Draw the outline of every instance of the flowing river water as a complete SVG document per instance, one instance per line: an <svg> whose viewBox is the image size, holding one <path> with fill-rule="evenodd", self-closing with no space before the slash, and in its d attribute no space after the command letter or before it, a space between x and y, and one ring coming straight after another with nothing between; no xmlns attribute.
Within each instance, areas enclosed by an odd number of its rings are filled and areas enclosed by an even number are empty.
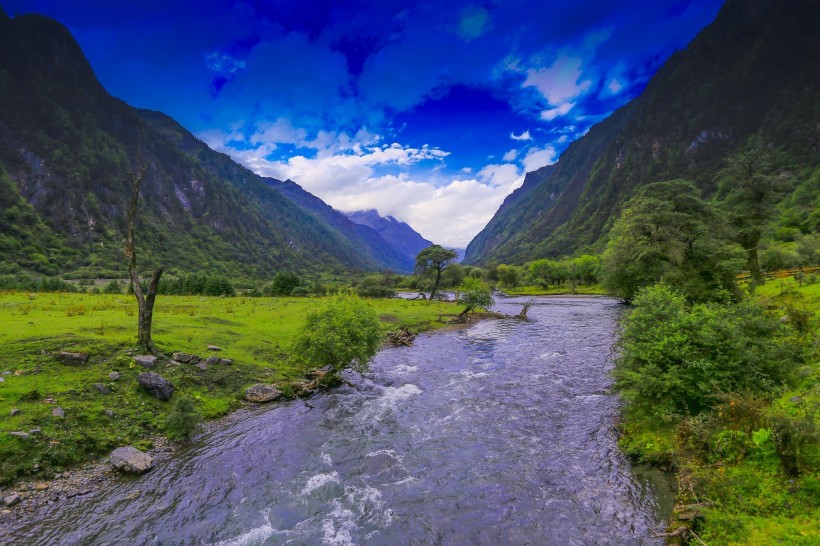
<svg viewBox="0 0 820 546"><path fill-rule="evenodd" d="M654 544L653 530L663 529L663 494L646 473L635 473L617 447L616 419L619 400L609 393L612 350L622 306L607 298L539 298L529 312L530 321L487 320L465 330L419 336L414 346L380 351L367 376L349 376L353 384L310 399L238 412L144 476L118 481L98 493L61 502L12 532L13 539L21 544L198 544L229 545L286 544L491 544ZM500 298L497 309L514 315L526 299Z"/></svg>

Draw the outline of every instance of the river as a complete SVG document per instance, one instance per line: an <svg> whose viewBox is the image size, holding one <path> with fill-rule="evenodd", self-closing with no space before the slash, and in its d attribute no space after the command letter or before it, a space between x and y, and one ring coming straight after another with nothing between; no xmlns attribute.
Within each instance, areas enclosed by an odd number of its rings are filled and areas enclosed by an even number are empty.
<svg viewBox="0 0 820 546"><path fill-rule="evenodd" d="M118 481L104 491L58 503L11 533L20 544L205 544L221 545L306 544L460 545L465 544L656 544L652 531L664 528L656 488L644 474L635 473L617 447L617 398L608 393L612 351L622 307L609 298L540 297L529 311L530 321L486 320L468 329L420 336L414 346L380 351L366 376L348 376L353 383L310 399L237 412L146 475ZM499 298L497 309L514 315L526 299Z"/></svg>

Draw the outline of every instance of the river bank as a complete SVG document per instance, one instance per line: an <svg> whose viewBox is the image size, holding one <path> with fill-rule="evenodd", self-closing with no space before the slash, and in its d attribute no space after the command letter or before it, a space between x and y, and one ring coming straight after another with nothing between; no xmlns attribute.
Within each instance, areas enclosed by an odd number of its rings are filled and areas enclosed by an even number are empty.
<svg viewBox="0 0 820 546"><path fill-rule="evenodd" d="M44 507L37 517L16 527L11 538L21 542L44 541L57 544L83 542L158 541L224 543L265 542L393 544L407 540L487 543L556 540L642 542L652 544L652 531L663 528L648 481L635 476L618 449L614 426L619 401L607 394L610 347L622 308L615 300L554 298L536 302L527 321L508 319L484 321L468 329L419 336L414 346L382 350L372 364L372 373L346 378L352 382L306 402L294 401L228 415L221 424L176 451L165 464L136 479L117 480L93 494ZM507 315L515 315L527 299L501 299L499 307Z"/></svg>

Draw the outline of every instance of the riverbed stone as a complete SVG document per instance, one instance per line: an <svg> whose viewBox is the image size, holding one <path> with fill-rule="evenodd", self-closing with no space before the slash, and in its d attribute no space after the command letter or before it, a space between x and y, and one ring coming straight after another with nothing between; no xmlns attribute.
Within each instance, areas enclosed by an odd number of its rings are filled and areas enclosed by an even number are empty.
<svg viewBox="0 0 820 546"><path fill-rule="evenodd" d="M20 501L20 495L16 494L12 494L7 496L3 498L3 501L6 506L12 506L16 504Z"/></svg>
<svg viewBox="0 0 820 546"><path fill-rule="evenodd" d="M28 440L30 436L29 433L28 433L21 431L11 431L8 435L13 436L19 438L23 440Z"/></svg>
<svg viewBox="0 0 820 546"><path fill-rule="evenodd" d="M56 355L56 359L63 364L76 366L85 364L89 358L90 355L87 353L77 352L61 351Z"/></svg>
<svg viewBox="0 0 820 546"><path fill-rule="evenodd" d="M142 473L152 468L153 464L153 460L150 455L139 450L132 446L125 446L116 449L110 454L109 459L113 467L122 472L133 473Z"/></svg>
<svg viewBox="0 0 820 546"><path fill-rule="evenodd" d="M283 393L274 385L270 384L256 384L245 390L245 399L252 402L261 403L270 402L282 397Z"/></svg>
<svg viewBox="0 0 820 546"><path fill-rule="evenodd" d="M112 392L110 388L104 384L102 383L95 383L91 385L95 389L101 394L109 394Z"/></svg>
<svg viewBox="0 0 820 546"><path fill-rule="evenodd" d="M168 401L175 390L172 383L157 373L151 372L145 372L137 375L137 380L142 387L150 394L162 401Z"/></svg>
<svg viewBox="0 0 820 546"><path fill-rule="evenodd" d="M222 358L224 359L220 359L220 364L225 365L231 365L233 364L233 360L231 359L226 359Z"/></svg>
<svg viewBox="0 0 820 546"><path fill-rule="evenodd" d="M134 355L133 358L134 363L145 368L152 368L156 365L157 357L150 355Z"/></svg>
<svg viewBox="0 0 820 546"><path fill-rule="evenodd" d="M207 363L205 362L201 362L196 365L200 370L204 371L208 369Z"/></svg>

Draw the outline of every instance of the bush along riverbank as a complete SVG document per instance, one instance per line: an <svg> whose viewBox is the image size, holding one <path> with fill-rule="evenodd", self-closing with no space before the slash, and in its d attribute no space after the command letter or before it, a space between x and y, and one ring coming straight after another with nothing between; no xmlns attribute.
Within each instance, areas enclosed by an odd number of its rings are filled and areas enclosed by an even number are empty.
<svg viewBox="0 0 820 546"><path fill-rule="evenodd" d="M626 401L621 424L621 449L635 460L675 470L680 485L674 515L664 535L671 544L820 544L820 445L816 419L820 398L820 367L818 363L818 318L819 284L800 286L792 280L771 282L741 303L714 303L692 304L664 283L643 289L634 300L635 307L625 319L614 375L616 389Z"/></svg>
<svg viewBox="0 0 820 546"><path fill-rule="evenodd" d="M136 320L133 301L128 296L54 293L38 294L8 292L0 294L0 484L1 497L16 505L25 501L25 495L15 500L13 485L18 480L49 480L86 461L108 456L117 447L131 445L144 451L154 449L157 436L183 439L196 429L198 420L219 418L245 403L247 389L253 385L274 386L268 394L293 396L317 380L316 366L294 356L291 341L303 326L310 310L321 306L329 298L263 298L163 296L158 299L154 315L154 339L165 356L145 359L131 349L135 340ZM446 327L461 309L452 303L390 299L368 301L366 305L377 318L380 337L391 331L426 331ZM266 399L262 388L254 392Z"/></svg>

